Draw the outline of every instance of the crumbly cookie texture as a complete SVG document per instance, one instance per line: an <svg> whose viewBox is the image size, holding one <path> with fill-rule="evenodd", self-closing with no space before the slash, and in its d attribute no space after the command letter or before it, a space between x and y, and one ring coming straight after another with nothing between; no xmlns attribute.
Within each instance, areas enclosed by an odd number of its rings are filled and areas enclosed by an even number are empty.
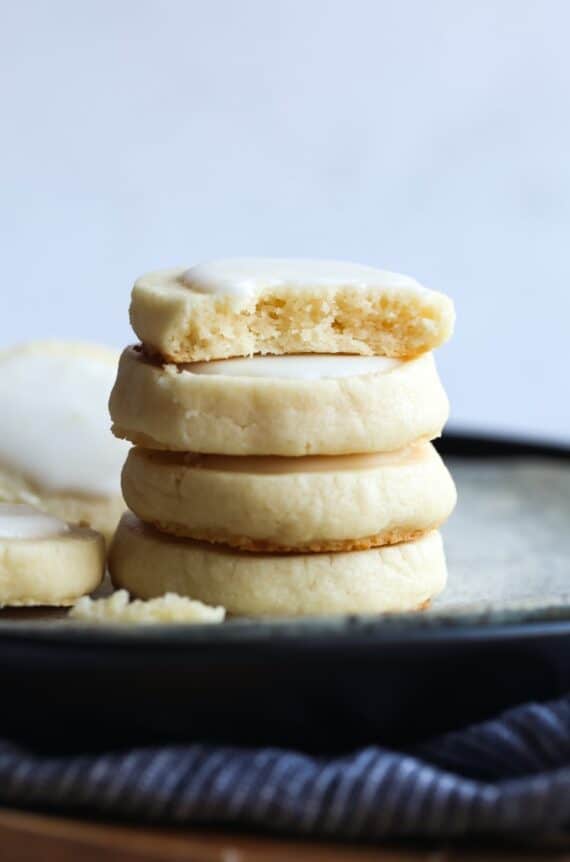
<svg viewBox="0 0 570 862"><path fill-rule="evenodd" d="M371 455L319 456L297 458L197 455L160 452L135 448L130 452L123 470L123 492L129 508L143 521L174 535L224 544L254 552L314 552L359 550L412 540L440 526L449 516L456 502L456 492L452 478L434 448L429 443L420 443L398 452Z"/></svg>
<svg viewBox="0 0 570 862"><path fill-rule="evenodd" d="M125 507L120 490L120 468L127 450L109 435L107 401L116 371L119 355L115 349L87 343L52 341L38 341L15 346L0 352L0 400L3 406L2 434L0 438L0 501L29 503L67 521L99 530L109 541Z"/></svg>
<svg viewBox="0 0 570 862"><path fill-rule="evenodd" d="M125 514L114 537L110 554L110 570L114 587L127 589L132 595L147 599L172 591L214 605L222 605L231 614L255 617L283 617L349 614L371 614L417 610L443 589L446 581L446 568L441 536L434 531L413 542L347 553L287 554L252 554L166 535L143 523L131 514Z"/></svg>
<svg viewBox="0 0 570 862"><path fill-rule="evenodd" d="M179 268L150 273L141 277L133 287L130 316L133 328L143 343L166 359L176 363L260 354L311 353L338 353L375 354L405 358L414 357L438 347L451 336L454 323L453 303L445 295L423 287L412 278L360 265L336 261L266 259L234 259L198 265L189 270Z"/></svg>
<svg viewBox="0 0 570 862"><path fill-rule="evenodd" d="M277 455L284 456L327 455L392 451L403 448L416 441L438 437L448 417L449 403L439 378L432 354L396 364L387 369L370 373L312 379L224 374L222 361L217 374L197 373L189 366L164 365L147 357L141 348L131 347L123 352L110 402L114 434L146 448L231 455ZM269 357L266 361L286 362L292 357Z"/></svg>
<svg viewBox="0 0 570 862"><path fill-rule="evenodd" d="M225 617L225 609L221 607L212 607L198 601L172 593L168 593L158 598L147 600L138 600L130 601L128 591L119 589L107 598L93 599L85 596L77 601L69 613L69 617L76 621L92 623L164 624L191 623L222 623Z"/></svg>

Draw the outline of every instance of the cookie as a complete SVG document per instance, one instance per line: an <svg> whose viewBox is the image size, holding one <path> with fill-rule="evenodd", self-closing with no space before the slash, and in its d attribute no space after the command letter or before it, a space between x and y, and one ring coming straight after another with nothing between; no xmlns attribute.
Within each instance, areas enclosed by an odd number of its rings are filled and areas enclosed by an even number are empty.
<svg viewBox="0 0 570 862"><path fill-rule="evenodd" d="M371 614L417 610L443 589L446 579L446 568L442 542L439 533L434 531L413 542L347 553L293 554L253 554L162 534L128 512L121 520L110 549L109 566L114 587L127 589L131 595L146 599L172 592L210 604L223 606L232 614L256 617L314 616L357 613Z"/></svg>
<svg viewBox="0 0 570 862"><path fill-rule="evenodd" d="M63 521L25 504L0 503L0 606L64 606L73 604L79 597L96 589L102 581L105 567L105 545L103 537L98 533L89 529L70 526Z"/></svg>
<svg viewBox="0 0 570 862"><path fill-rule="evenodd" d="M124 350L110 401L114 434L146 448L230 455L276 455L283 456L328 455L390 451L406 447L415 441L439 436L449 413L448 401L440 381L432 354L406 361L377 357L308 355L302 356L256 357L186 365L165 365L147 357L141 348L133 347Z"/></svg>
<svg viewBox="0 0 570 862"><path fill-rule="evenodd" d="M87 596L78 600L69 613L69 618L76 621L91 623L164 624L185 624L192 623L201 624L222 623L225 617L225 609L221 607L210 607L201 602L170 593L155 599L129 601L128 591L120 590L105 598L93 599Z"/></svg>
<svg viewBox="0 0 570 862"><path fill-rule="evenodd" d="M109 540L125 507L120 490L120 472L127 448L110 434L107 404L116 371L118 352L92 344L55 342L34 342L9 349L0 354L0 402L2 406L2 432L0 436L0 500L32 504L66 521L97 529Z"/></svg>
<svg viewBox="0 0 570 862"><path fill-rule="evenodd" d="M128 507L141 519L170 534L226 544L250 551L304 552L345 551L396 543L415 538L440 526L449 516L455 504L456 494L451 476L431 444L421 443L393 453L363 455L290 457L250 457L180 454L133 448L128 457L122 473L123 492Z"/></svg>
<svg viewBox="0 0 570 862"><path fill-rule="evenodd" d="M140 278L133 288L130 315L133 328L143 343L166 359L178 363L262 354L321 353L373 354L404 358L414 357L434 349L451 337L454 321L453 304L448 297L422 286L410 277L361 265L331 260L239 258L200 264L189 269L179 268L150 273Z"/></svg>

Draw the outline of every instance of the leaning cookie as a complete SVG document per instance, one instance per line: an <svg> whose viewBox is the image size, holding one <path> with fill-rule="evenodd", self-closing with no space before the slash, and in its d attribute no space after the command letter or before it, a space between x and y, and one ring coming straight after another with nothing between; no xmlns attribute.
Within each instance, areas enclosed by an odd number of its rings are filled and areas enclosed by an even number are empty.
<svg viewBox="0 0 570 862"><path fill-rule="evenodd" d="M105 565L105 544L102 535L89 529L70 526L61 520L24 504L0 504L0 607L59 606L72 605L78 598L95 590L102 581Z"/></svg>
<svg viewBox="0 0 570 862"><path fill-rule="evenodd" d="M111 547L109 562L114 587L126 589L131 595L146 599L173 592L213 605L222 605L231 614L255 617L272 616L281 617L402 612L420 609L444 588L446 580L446 565L440 534L434 531L413 542L349 553L279 554L253 554L162 534L127 512L121 520Z"/></svg>
<svg viewBox="0 0 570 862"><path fill-rule="evenodd" d="M438 438L448 416L449 405L431 353L413 360L401 361L384 357L340 356L324 355L256 357L186 365L165 365L145 355L141 347L130 347L123 352L109 405L115 434L145 448L230 455L278 455L283 456L328 455L399 450L418 440Z"/></svg>
<svg viewBox="0 0 570 862"><path fill-rule="evenodd" d="M260 354L321 353L373 354L409 358L436 348L450 337L454 322L453 304L448 297L422 286L410 277L357 264L326 260L239 258L204 263L188 269L172 269L151 273L140 278L134 286L130 311L132 326L142 342L168 360L179 363Z"/></svg>
<svg viewBox="0 0 570 862"><path fill-rule="evenodd" d="M0 402L2 406L2 433L0 437L0 500L32 504L66 521L98 530L109 540L125 507L120 490L120 471L126 448L109 434L107 404L117 365L118 353L112 349L89 344L48 341L25 344L4 351L0 356Z"/></svg>
<svg viewBox="0 0 570 862"><path fill-rule="evenodd" d="M123 493L128 506L140 519L174 535L226 544L249 551L310 552L359 550L413 539L440 526L450 515L457 500L453 479L430 443L420 443L394 453L338 456L312 456L297 458L225 456L169 453L133 448L129 454L122 473Z"/></svg>

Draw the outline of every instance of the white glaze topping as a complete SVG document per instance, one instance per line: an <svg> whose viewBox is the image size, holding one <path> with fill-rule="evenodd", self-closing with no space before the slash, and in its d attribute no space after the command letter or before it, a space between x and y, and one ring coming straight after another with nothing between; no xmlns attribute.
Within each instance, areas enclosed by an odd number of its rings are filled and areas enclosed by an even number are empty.
<svg viewBox="0 0 570 862"><path fill-rule="evenodd" d="M111 435L107 404L116 371L112 362L76 352L39 349L31 352L20 351L4 355L0 362L0 403L2 407L0 434L0 465L11 471L21 473L41 488L58 493L71 492L95 497L120 494L120 471L128 446Z"/></svg>
<svg viewBox="0 0 570 862"><path fill-rule="evenodd" d="M402 363L402 360L381 356L367 356L336 354L300 354L276 356L256 356L185 364L180 367L195 374L202 374L243 377L254 377L307 380L338 378L388 372Z"/></svg>
<svg viewBox="0 0 570 862"><path fill-rule="evenodd" d="M329 288L386 289L411 288L417 290L425 289L411 277L359 264L340 261L319 259L255 258L232 258L201 263L185 271L181 278L183 284L197 292L214 296L227 296L239 299L253 296L267 289L320 290Z"/></svg>
<svg viewBox="0 0 570 862"><path fill-rule="evenodd" d="M0 539L39 539L53 537L68 532L70 528L65 522L26 504L18 504L0 503Z"/></svg>

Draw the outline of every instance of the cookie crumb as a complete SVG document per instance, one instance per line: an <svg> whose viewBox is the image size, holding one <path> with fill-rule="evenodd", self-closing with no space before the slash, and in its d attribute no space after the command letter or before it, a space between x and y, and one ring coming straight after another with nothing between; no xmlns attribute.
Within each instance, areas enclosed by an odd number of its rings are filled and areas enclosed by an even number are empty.
<svg viewBox="0 0 570 862"><path fill-rule="evenodd" d="M199 601L180 596L174 593L167 593L161 597L148 600L137 599L130 601L129 593L125 590L118 590L107 598L95 599L85 596L75 603L68 616L75 621L94 623L128 623L132 624L189 623L223 623L226 613L225 608L209 606Z"/></svg>

